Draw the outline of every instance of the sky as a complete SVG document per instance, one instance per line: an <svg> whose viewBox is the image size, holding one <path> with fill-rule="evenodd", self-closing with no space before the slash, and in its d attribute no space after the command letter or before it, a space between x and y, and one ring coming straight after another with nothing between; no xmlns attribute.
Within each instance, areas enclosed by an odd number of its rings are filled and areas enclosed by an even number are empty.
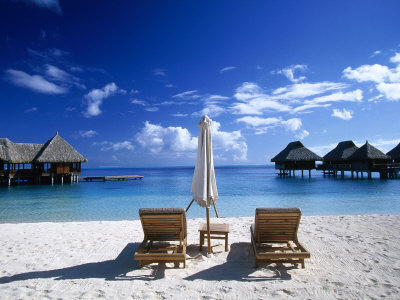
<svg viewBox="0 0 400 300"><path fill-rule="evenodd" d="M205 113L213 120L214 165L265 165L290 142L298 140L322 157L341 141L352 140L360 146L367 141L385 153L400 143L399 118L400 100L400 1L394 1L202 1L150 1L0 0L0 99L1 103L0 136L19 143L44 143L57 132L89 160L85 167L112 166L194 166L197 153L198 122Z"/></svg>

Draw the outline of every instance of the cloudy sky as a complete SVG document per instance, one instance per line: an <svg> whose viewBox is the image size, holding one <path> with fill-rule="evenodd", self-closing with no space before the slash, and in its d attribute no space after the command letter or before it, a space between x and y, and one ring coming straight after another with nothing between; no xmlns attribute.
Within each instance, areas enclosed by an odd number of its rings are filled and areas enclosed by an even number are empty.
<svg viewBox="0 0 400 300"><path fill-rule="evenodd" d="M43 143L58 132L89 160L88 166L155 166L194 165L196 155L198 128L196 124L204 113L213 118L213 144L216 165L265 164L291 141L299 140L320 155L324 155L340 141L351 140L360 145L367 141L386 152L400 142L399 118L400 106L400 5L399 1L177 1L127 1L1 0L0 5L0 96L1 105L0 137L7 137L16 142Z"/></svg>

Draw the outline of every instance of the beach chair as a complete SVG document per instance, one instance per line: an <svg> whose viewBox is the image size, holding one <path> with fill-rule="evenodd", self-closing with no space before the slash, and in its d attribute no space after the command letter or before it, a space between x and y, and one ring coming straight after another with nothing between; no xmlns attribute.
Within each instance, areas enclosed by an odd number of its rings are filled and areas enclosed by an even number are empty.
<svg viewBox="0 0 400 300"><path fill-rule="evenodd" d="M255 223L250 227L251 235L251 240L255 258L255 266L257 267L259 262L264 262L271 263L275 262L301 264L303 269L305 266L304 259L310 258L310 254L298 240L297 233L301 217L301 212L299 208L257 208L255 215Z"/></svg>
<svg viewBox="0 0 400 300"><path fill-rule="evenodd" d="M138 260L140 269L145 263L160 262L171 262L178 263L182 262L184 267L186 266L186 262L187 230L185 208L143 208L139 210L139 214L143 229L144 235L144 239L134 256L134 260Z"/></svg>

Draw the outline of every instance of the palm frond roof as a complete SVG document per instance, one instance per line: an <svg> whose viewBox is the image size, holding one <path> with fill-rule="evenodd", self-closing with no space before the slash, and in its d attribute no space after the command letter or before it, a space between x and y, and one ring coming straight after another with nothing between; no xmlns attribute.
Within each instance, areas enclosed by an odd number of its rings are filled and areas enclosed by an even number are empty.
<svg viewBox="0 0 400 300"><path fill-rule="evenodd" d="M272 157L271 162L279 162L300 161L321 161L324 159L319 156L305 147L300 141L296 141L288 144L287 147L278 154L273 158Z"/></svg>
<svg viewBox="0 0 400 300"><path fill-rule="evenodd" d="M353 141L343 141L339 143L338 144L334 149L329 152L323 157L325 161L335 161L348 160L348 159L358 148L354 143Z"/></svg>

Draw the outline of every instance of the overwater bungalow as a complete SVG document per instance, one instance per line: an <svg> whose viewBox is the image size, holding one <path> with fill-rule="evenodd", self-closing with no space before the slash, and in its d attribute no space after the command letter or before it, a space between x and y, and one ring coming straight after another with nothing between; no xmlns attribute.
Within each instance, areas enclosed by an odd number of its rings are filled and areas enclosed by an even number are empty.
<svg viewBox="0 0 400 300"><path fill-rule="evenodd" d="M6 138L0 138L0 183L10 185L16 183L26 182L38 184L45 183L51 183L78 182L78 177L81 173L81 163L88 161L84 157L59 135L58 133L44 144L15 143Z"/></svg>
<svg viewBox="0 0 400 300"><path fill-rule="evenodd" d="M334 149L329 152L323 157L324 161L323 164L319 165L317 169L323 171L324 175L328 174L329 175L331 174L337 176L337 174L340 170L342 178L344 175L344 171L351 171L352 169L351 162L348 158L356 152L359 148L353 143L355 142L351 141L343 141L339 143Z"/></svg>
<svg viewBox="0 0 400 300"><path fill-rule="evenodd" d="M352 177L355 170L358 179L358 175L360 171L362 178L363 176L363 172L367 172L369 180L372 176L371 175L372 172L379 172L381 178L387 178L388 173L391 163L391 158L370 144L369 145L368 140L364 145L355 151L348 159L351 163L352 169Z"/></svg>
<svg viewBox="0 0 400 300"><path fill-rule="evenodd" d="M323 158L322 158L308 149L299 141L295 141L288 144L286 148L273 158L272 157L271 162L275 162L275 169L279 170L278 175L282 176L291 175L295 176L295 170L301 170L303 177L303 170L309 170L309 176L311 176L311 170L316 168L316 161L323 161Z"/></svg>
<svg viewBox="0 0 400 300"><path fill-rule="evenodd" d="M393 163L400 163L400 142L397 146L388 152L387 153L386 155L390 156L392 160Z"/></svg>

